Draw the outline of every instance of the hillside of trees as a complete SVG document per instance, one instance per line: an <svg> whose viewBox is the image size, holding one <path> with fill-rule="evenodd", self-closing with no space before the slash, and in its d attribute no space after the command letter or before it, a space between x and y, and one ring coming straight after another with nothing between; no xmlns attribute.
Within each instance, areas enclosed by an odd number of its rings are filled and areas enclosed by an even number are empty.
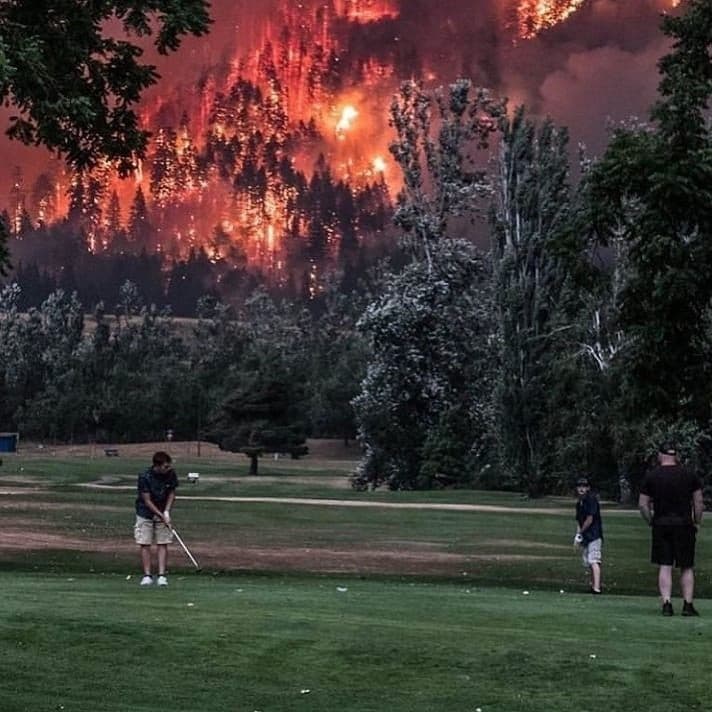
<svg viewBox="0 0 712 712"><path fill-rule="evenodd" d="M532 497L568 490L576 477L586 473L605 494L634 492L661 439L675 441L685 461L706 477L712 464L712 308L712 128L708 119L712 85L712 4L691 0L682 15L665 17L662 27L672 46L660 63L659 95L648 120L616 127L600 160L583 156L574 181L566 129L533 117L463 80L431 93L416 82L404 83L390 110L396 137L390 149L404 176L393 218L399 239L392 258L355 273L345 266L318 288L276 293L245 280L238 300L225 299L218 290L200 292L198 270L216 267L204 250L174 264L166 281L165 264L146 254L126 258L149 277L120 283L114 303L79 293L80 284L46 284L50 292L39 307L23 303L22 288L9 279L0 297L0 429L20 429L25 437L58 440L152 440L172 427L177 437L204 437L252 456L285 445L297 451L306 436L357 438L364 452L353 485L362 488L494 487L522 490ZM190 336L172 328L168 304L198 316ZM486 224L490 248L477 248L476 230ZM90 305L95 313L93 329L86 330L84 314ZM79 254L64 267L82 264Z"/></svg>

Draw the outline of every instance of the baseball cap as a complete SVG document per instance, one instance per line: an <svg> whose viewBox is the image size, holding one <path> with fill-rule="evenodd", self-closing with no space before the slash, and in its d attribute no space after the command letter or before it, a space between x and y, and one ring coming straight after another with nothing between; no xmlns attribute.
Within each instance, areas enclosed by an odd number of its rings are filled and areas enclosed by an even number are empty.
<svg viewBox="0 0 712 712"><path fill-rule="evenodd" d="M677 456L677 449L670 441L666 441L659 444L658 451L659 453L670 456Z"/></svg>
<svg viewBox="0 0 712 712"><path fill-rule="evenodd" d="M586 477L579 477L576 482L576 486L584 486L589 487L590 485L589 479Z"/></svg>

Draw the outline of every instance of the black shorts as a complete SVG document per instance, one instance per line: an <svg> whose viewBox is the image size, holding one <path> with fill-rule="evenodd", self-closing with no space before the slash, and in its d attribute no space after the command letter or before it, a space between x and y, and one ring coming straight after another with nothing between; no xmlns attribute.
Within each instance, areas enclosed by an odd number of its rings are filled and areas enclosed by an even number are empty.
<svg viewBox="0 0 712 712"><path fill-rule="evenodd" d="M690 526L654 525L652 533L651 562L659 565L676 566L680 568L690 568L694 566L696 535L696 527Z"/></svg>

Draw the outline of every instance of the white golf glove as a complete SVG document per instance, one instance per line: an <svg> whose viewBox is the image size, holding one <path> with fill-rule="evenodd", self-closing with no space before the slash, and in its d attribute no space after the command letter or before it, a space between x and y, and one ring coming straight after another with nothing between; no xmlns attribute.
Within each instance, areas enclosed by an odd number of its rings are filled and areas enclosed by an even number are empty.
<svg viewBox="0 0 712 712"><path fill-rule="evenodd" d="M163 518L166 524L170 526L171 521L170 512L166 509L163 513Z"/></svg>
<svg viewBox="0 0 712 712"><path fill-rule="evenodd" d="M574 546L581 546L583 542L583 537L581 533L577 532L574 537L573 542Z"/></svg>

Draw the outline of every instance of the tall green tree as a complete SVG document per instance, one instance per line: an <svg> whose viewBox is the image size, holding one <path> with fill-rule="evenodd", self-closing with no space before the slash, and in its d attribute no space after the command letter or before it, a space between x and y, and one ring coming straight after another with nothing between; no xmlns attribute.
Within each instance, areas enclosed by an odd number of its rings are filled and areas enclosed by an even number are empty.
<svg viewBox="0 0 712 712"><path fill-rule="evenodd" d="M309 324L307 355L310 361L308 390L310 397L310 419L314 437L341 438L345 444L356 436L355 415L351 401L358 395L365 371L368 352L366 341L356 328L357 316L362 312L360 301L354 293L347 295L338 292L331 283L324 299L324 308L313 316Z"/></svg>
<svg viewBox="0 0 712 712"><path fill-rule="evenodd" d="M550 418L552 407L552 388L560 376L557 372L557 358L562 337L572 326L566 322L562 306L566 274L552 247L558 232L566 228L569 212L569 169L567 155L568 134L548 121L539 127L526 117L524 109L519 107L510 120L503 120L498 164L499 172L492 216L492 250L501 356L498 416L501 460L505 470L516 484L524 487L532 497L545 493L553 485L551 456L555 425Z"/></svg>
<svg viewBox="0 0 712 712"><path fill-rule="evenodd" d="M708 116L712 91L712 4L704 0L690 0L681 15L664 17L661 30L671 41L672 49L660 62L659 98L651 110L651 124L625 126L616 130L602 159L593 165L585 185L588 202L588 218L597 242L606 245L619 238L625 245L627 268L619 299L619 312L615 327L627 335L620 361L621 422L642 424L645 419L674 423L684 420L706 428L710 417L711 350L708 307L712 298L712 135Z"/></svg>
<svg viewBox="0 0 712 712"><path fill-rule="evenodd" d="M207 427L207 439L218 444L221 449L245 453L250 459L250 475L258 475L258 457L266 452L290 452L294 457L307 453L306 440L308 432L308 420L306 398L300 383L285 367L285 361L275 353L268 358L263 359L251 369L245 368L240 386L226 398L213 422Z"/></svg>
<svg viewBox="0 0 712 712"><path fill-rule="evenodd" d="M42 387L34 397L22 403L19 410L19 427L25 432L34 432L53 439L72 441L85 434L87 411L87 384L82 377L81 368L84 321L83 308L76 295L57 290L44 301L39 310L42 346L40 363L42 371Z"/></svg>
<svg viewBox="0 0 712 712"><path fill-rule="evenodd" d="M117 317L111 338L111 356L108 379L109 387L106 402L101 408L103 429L116 439L139 441L162 438L167 428L173 428L178 436L193 435L192 414L185 405L190 396L190 371L186 344L177 332L169 314L154 307L138 307L142 300L129 282L122 290L122 317Z"/></svg>
<svg viewBox="0 0 712 712"><path fill-rule="evenodd" d="M414 82L405 83L391 105L391 122L398 136L389 149L403 172L403 187L397 198L396 225L402 229L402 241L412 260L401 273L386 276L383 293L368 306L359 324L371 345L371 356L359 395L353 400L361 442L366 452L354 482L356 486L378 486L384 484L393 489L428 488L440 481L470 483L476 475L478 455L485 449L491 407L491 331L487 316L491 309L487 270L482 256L468 242L452 238L456 220L473 220L483 199L492 193L492 181L486 166L488 140L497 131L506 106L493 99L486 90L473 88L469 80L460 80L431 94Z"/></svg>
<svg viewBox="0 0 712 712"><path fill-rule="evenodd" d="M19 305L21 296L20 287L16 284L11 284L0 289L0 342L2 346L0 350L0 427L4 429L16 429L15 411L23 396L22 387L25 355L24 330L26 322Z"/></svg>
<svg viewBox="0 0 712 712"><path fill-rule="evenodd" d="M382 295L369 304L359 324L372 349L360 394L353 400L359 431L359 439L366 452L353 483L360 488L385 485L392 489L427 489L441 482L472 484L488 447L491 424L493 383L491 376L494 362L488 268L485 260L468 241L443 239L429 246L430 260L414 261L400 273L388 279Z"/></svg>

